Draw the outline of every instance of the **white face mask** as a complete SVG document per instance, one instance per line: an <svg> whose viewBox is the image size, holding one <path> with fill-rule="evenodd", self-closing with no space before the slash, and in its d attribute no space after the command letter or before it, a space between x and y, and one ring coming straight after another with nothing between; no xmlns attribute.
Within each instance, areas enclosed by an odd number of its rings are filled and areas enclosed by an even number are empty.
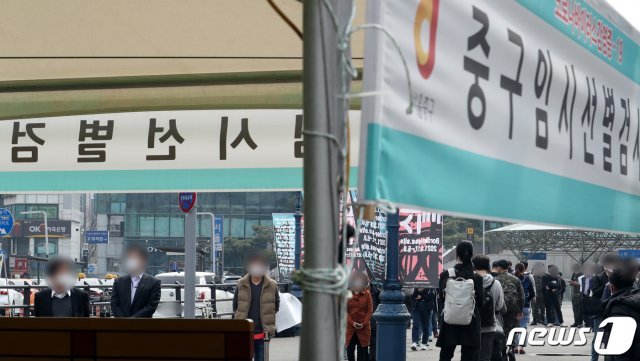
<svg viewBox="0 0 640 361"><path fill-rule="evenodd" d="M359 291L363 290L365 285L363 281L359 279L357 279L352 281L352 289L359 292Z"/></svg>
<svg viewBox="0 0 640 361"><path fill-rule="evenodd" d="M126 259L125 264L126 270L130 273L138 273L142 272L141 267L142 269L142 262L136 257L130 257Z"/></svg>
<svg viewBox="0 0 640 361"><path fill-rule="evenodd" d="M62 273L56 277L56 283L62 287L67 291L71 289L75 285L76 281L76 279L73 274L67 273Z"/></svg>
<svg viewBox="0 0 640 361"><path fill-rule="evenodd" d="M256 277L263 276L265 273L265 267L264 267L260 265L253 265L249 267L249 271L250 275Z"/></svg>

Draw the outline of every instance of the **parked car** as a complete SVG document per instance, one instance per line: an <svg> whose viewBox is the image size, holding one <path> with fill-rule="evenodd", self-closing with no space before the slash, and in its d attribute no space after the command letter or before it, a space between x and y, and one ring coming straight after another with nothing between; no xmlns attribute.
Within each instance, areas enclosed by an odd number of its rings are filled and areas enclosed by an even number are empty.
<svg viewBox="0 0 640 361"><path fill-rule="evenodd" d="M242 277L242 276L230 274L228 274L223 277L223 282L221 283L235 285Z"/></svg>
<svg viewBox="0 0 640 361"><path fill-rule="evenodd" d="M92 301L99 302L104 302L109 301L110 295L110 289L106 288L89 288L89 296ZM78 280L75 285L75 287L84 288L88 286L100 286L105 285L101 279L97 278L84 278Z"/></svg>
<svg viewBox="0 0 640 361"><path fill-rule="evenodd" d="M0 278L0 316L10 315L15 316L19 315L19 309L13 308L4 308L1 306L7 306L22 305L24 298L22 294L18 291L14 289L2 288L2 286L6 286L11 284L4 278Z"/></svg>
<svg viewBox="0 0 640 361"><path fill-rule="evenodd" d="M34 285L34 282L30 279L9 279L7 280L9 285L21 286L25 286L29 285L30 286ZM30 301L30 305L33 306L35 297L35 295L40 289L35 288L31 288L30 291L29 299ZM20 292L24 298L24 294L25 296L24 289L16 291Z"/></svg>
<svg viewBox="0 0 640 361"><path fill-rule="evenodd" d="M179 311L183 314L183 305L178 306L174 301L176 300L176 289L167 287L163 287L161 293L161 302L153 318L172 317L176 317ZM222 317L231 318L233 294L221 289L216 289L216 308L218 314L230 314ZM158 274L154 276L161 280L162 285L184 285L184 272L170 272ZM197 308L205 305L205 300L211 300L211 289L208 287L196 287L196 317L202 317L202 309ZM196 285L212 284L221 285L220 279L214 273L206 272L196 272ZM181 288L180 300L184 301L184 288Z"/></svg>

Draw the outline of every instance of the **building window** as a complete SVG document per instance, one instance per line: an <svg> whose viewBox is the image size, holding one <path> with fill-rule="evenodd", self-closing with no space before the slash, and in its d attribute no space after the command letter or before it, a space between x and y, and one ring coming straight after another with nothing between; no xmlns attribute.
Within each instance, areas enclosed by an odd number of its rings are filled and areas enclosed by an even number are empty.
<svg viewBox="0 0 640 361"><path fill-rule="evenodd" d="M122 215L109 215L108 218L108 229L110 233L111 236L121 237L123 236L123 232L124 216Z"/></svg>

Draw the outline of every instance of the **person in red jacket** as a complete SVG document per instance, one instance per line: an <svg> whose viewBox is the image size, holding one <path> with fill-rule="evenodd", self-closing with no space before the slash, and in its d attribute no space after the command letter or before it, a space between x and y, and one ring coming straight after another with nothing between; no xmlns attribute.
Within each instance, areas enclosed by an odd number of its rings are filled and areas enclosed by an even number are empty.
<svg viewBox="0 0 640 361"><path fill-rule="evenodd" d="M368 290L369 282L368 276L364 272L356 271L350 276L349 287L352 292L352 297L348 300L347 307L347 317L346 338L347 356L349 361L355 361L356 349L357 351L357 361L368 361L368 348L370 344L371 332L371 319L373 312L373 304L370 291Z"/></svg>

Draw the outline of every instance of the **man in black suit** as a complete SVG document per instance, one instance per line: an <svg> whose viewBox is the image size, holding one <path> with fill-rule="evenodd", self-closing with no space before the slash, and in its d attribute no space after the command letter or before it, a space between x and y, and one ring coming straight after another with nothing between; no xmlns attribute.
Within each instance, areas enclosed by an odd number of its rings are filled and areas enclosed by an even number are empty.
<svg viewBox="0 0 640 361"><path fill-rule="evenodd" d="M132 245L126 248L124 262L128 275L116 279L113 286L111 298L111 306L113 317L147 318L151 318L158 306L161 295L161 281L158 279L145 273L148 256L146 248L136 245Z"/></svg>
<svg viewBox="0 0 640 361"><path fill-rule="evenodd" d="M76 278L73 261L69 258L55 257L48 261L46 270L47 284L50 287L35 294L34 303L34 311L35 317L90 317L89 295L85 292L74 288Z"/></svg>

